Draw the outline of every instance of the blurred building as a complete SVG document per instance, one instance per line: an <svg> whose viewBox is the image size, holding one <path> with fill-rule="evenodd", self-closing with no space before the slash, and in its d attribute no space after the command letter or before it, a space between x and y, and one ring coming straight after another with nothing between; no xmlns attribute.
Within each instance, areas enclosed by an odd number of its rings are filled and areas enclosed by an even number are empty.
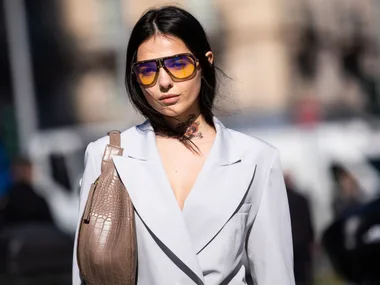
<svg viewBox="0 0 380 285"><path fill-rule="evenodd" d="M223 80L220 90L222 110L232 113L238 111L245 115L267 116L280 115L286 119L304 105L305 101L314 102L315 108L321 107L326 117L342 114L361 115L378 111L378 79L379 62L377 54L379 39L377 32L378 20L375 0L338 0L330 1L308 0L292 0L284 2L276 0L256 1L239 0L233 4L226 0L183 0L176 3L195 14L207 31L216 54L216 62L233 80ZM135 121L136 114L128 103L124 88L124 73L125 51L130 30L135 22L148 7L159 6L167 3L150 0L138 1L123 0L106 2L94 1L55 0L46 5L44 0L25 2L28 30L31 41L32 69L37 100L40 109L38 113L39 126L46 127L112 120ZM61 106L56 108L55 116L62 117L50 119L44 115L52 105ZM50 77L55 87L48 87L44 81ZM310 101L310 96L316 100Z"/></svg>
<svg viewBox="0 0 380 285"><path fill-rule="evenodd" d="M254 113L259 116L280 115L296 112L311 97L315 98L314 105L321 105L326 117L349 114L358 115L378 110L372 107L378 105L378 71L379 67L377 55L378 35L376 34L377 18L374 0L360 1L341 1L292 0L285 2L276 0L232 2L224 0L192 1L176 1L179 5L191 11L202 23L209 35L213 47L217 52L217 64L233 79L223 81L220 92L222 109L230 113L238 111L248 115ZM126 97L123 88L123 67L128 34L135 22L148 7L159 6L166 3L149 0L137 1L122 0L109 2L93 1L58 1L63 26L75 43L76 49L76 60L81 67L82 74L77 73L74 89L74 100L79 121L103 120L112 113L114 119L125 118ZM133 120L135 113L127 109L133 115L127 118ZM88 107L97 109L97 112L90 112Z"/></svg>

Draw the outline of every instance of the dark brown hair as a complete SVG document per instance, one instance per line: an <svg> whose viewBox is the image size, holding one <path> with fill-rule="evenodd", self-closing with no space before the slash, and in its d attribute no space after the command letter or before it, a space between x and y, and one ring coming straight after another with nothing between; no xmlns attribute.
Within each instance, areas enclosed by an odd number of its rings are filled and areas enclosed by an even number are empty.
<svg viewBox="0 0 380 285"><path fill-rule="evenodd" d="M198 20L188 12L178 7L172 6L163 6L165 7L151 9L144 13L133 28L128 44L126 60L126 70L125 79L126 87L130 100L136 109L145 117L149 120L156 132L170 136L182 138L186 129L171 128L166 122L163 115L150 106L144 96L140 87L137 82L131 69L132 64L136 61L137 51L140 45L145 41L158 33L170 36L174 36L182 40L199 61L202 71L202 79L199 97L200 111L204 117L207 123L213 126L213 113L212 109L216 93L216 74L214 64L210 64L205 54L212 49L211 48L205 32ZM186 137L184 141L186 145Z"/></svg>

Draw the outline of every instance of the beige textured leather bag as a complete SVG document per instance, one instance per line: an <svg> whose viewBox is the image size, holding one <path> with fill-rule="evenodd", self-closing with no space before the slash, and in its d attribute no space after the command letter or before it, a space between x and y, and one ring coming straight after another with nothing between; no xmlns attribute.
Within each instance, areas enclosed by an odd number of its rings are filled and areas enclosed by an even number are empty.
<svg viewBox="0 0 380 285"><path fill-rule="evenodd" d="M120 146L120 131L109 131L110 142L105 149L101 169L101 174L97 180L92 184L88 197L79 231L77 253L78 263L82 280L87 285L136 285L137 258L137 251L136 234L133 205L127 192L117 173L112 161L112 157L116 155L122 155L123 150Z"/></svg>

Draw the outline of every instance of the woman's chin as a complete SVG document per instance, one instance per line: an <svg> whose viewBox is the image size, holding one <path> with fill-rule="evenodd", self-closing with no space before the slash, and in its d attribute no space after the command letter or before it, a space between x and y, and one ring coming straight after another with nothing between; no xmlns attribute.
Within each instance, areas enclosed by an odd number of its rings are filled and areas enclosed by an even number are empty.
<svg viewBox="0 0 380 285"><path fill-rule="evenodd" d="M172 117L173 118L178 117L184 114L186 110L186 109L179 107L181 106L176 106L174 105L172 106L162 107L157 110L159 112L163 115L168 117Z"/></svg>

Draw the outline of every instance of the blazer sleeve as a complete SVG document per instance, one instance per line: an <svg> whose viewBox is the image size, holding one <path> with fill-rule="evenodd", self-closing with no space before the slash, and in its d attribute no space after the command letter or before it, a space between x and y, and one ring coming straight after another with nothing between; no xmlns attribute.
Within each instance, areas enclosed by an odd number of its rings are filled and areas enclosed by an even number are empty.
<svg viewBox="0 0 380 285"><path fill-rule="evenodd" d="M77 259L77 243L79 227L81 219L82 214L87 200L88 193L92 183L95 181L99 174L96 167L94 153L92 149L93 147L93 143L90 143L87 147L85 153L84 159L84 163L85 167L83 176L81 181L80 192L79 206L78 213L78 219L74 245L73 252L72 278L72 285L81 285L82 283L80 276L78 264Z"/></svg>
<svg viewBox="0 0 380 285"><path fill-rule="evenodd" d="M263 191L259 207L256 216L249 233L246 246L247 254L251 275L256 285L271 285L275 284L290 285L294 285L293 260L293 251L291 227L289 208L286 190L278 151L277 150L273 158L264 182Z"/></svg>

